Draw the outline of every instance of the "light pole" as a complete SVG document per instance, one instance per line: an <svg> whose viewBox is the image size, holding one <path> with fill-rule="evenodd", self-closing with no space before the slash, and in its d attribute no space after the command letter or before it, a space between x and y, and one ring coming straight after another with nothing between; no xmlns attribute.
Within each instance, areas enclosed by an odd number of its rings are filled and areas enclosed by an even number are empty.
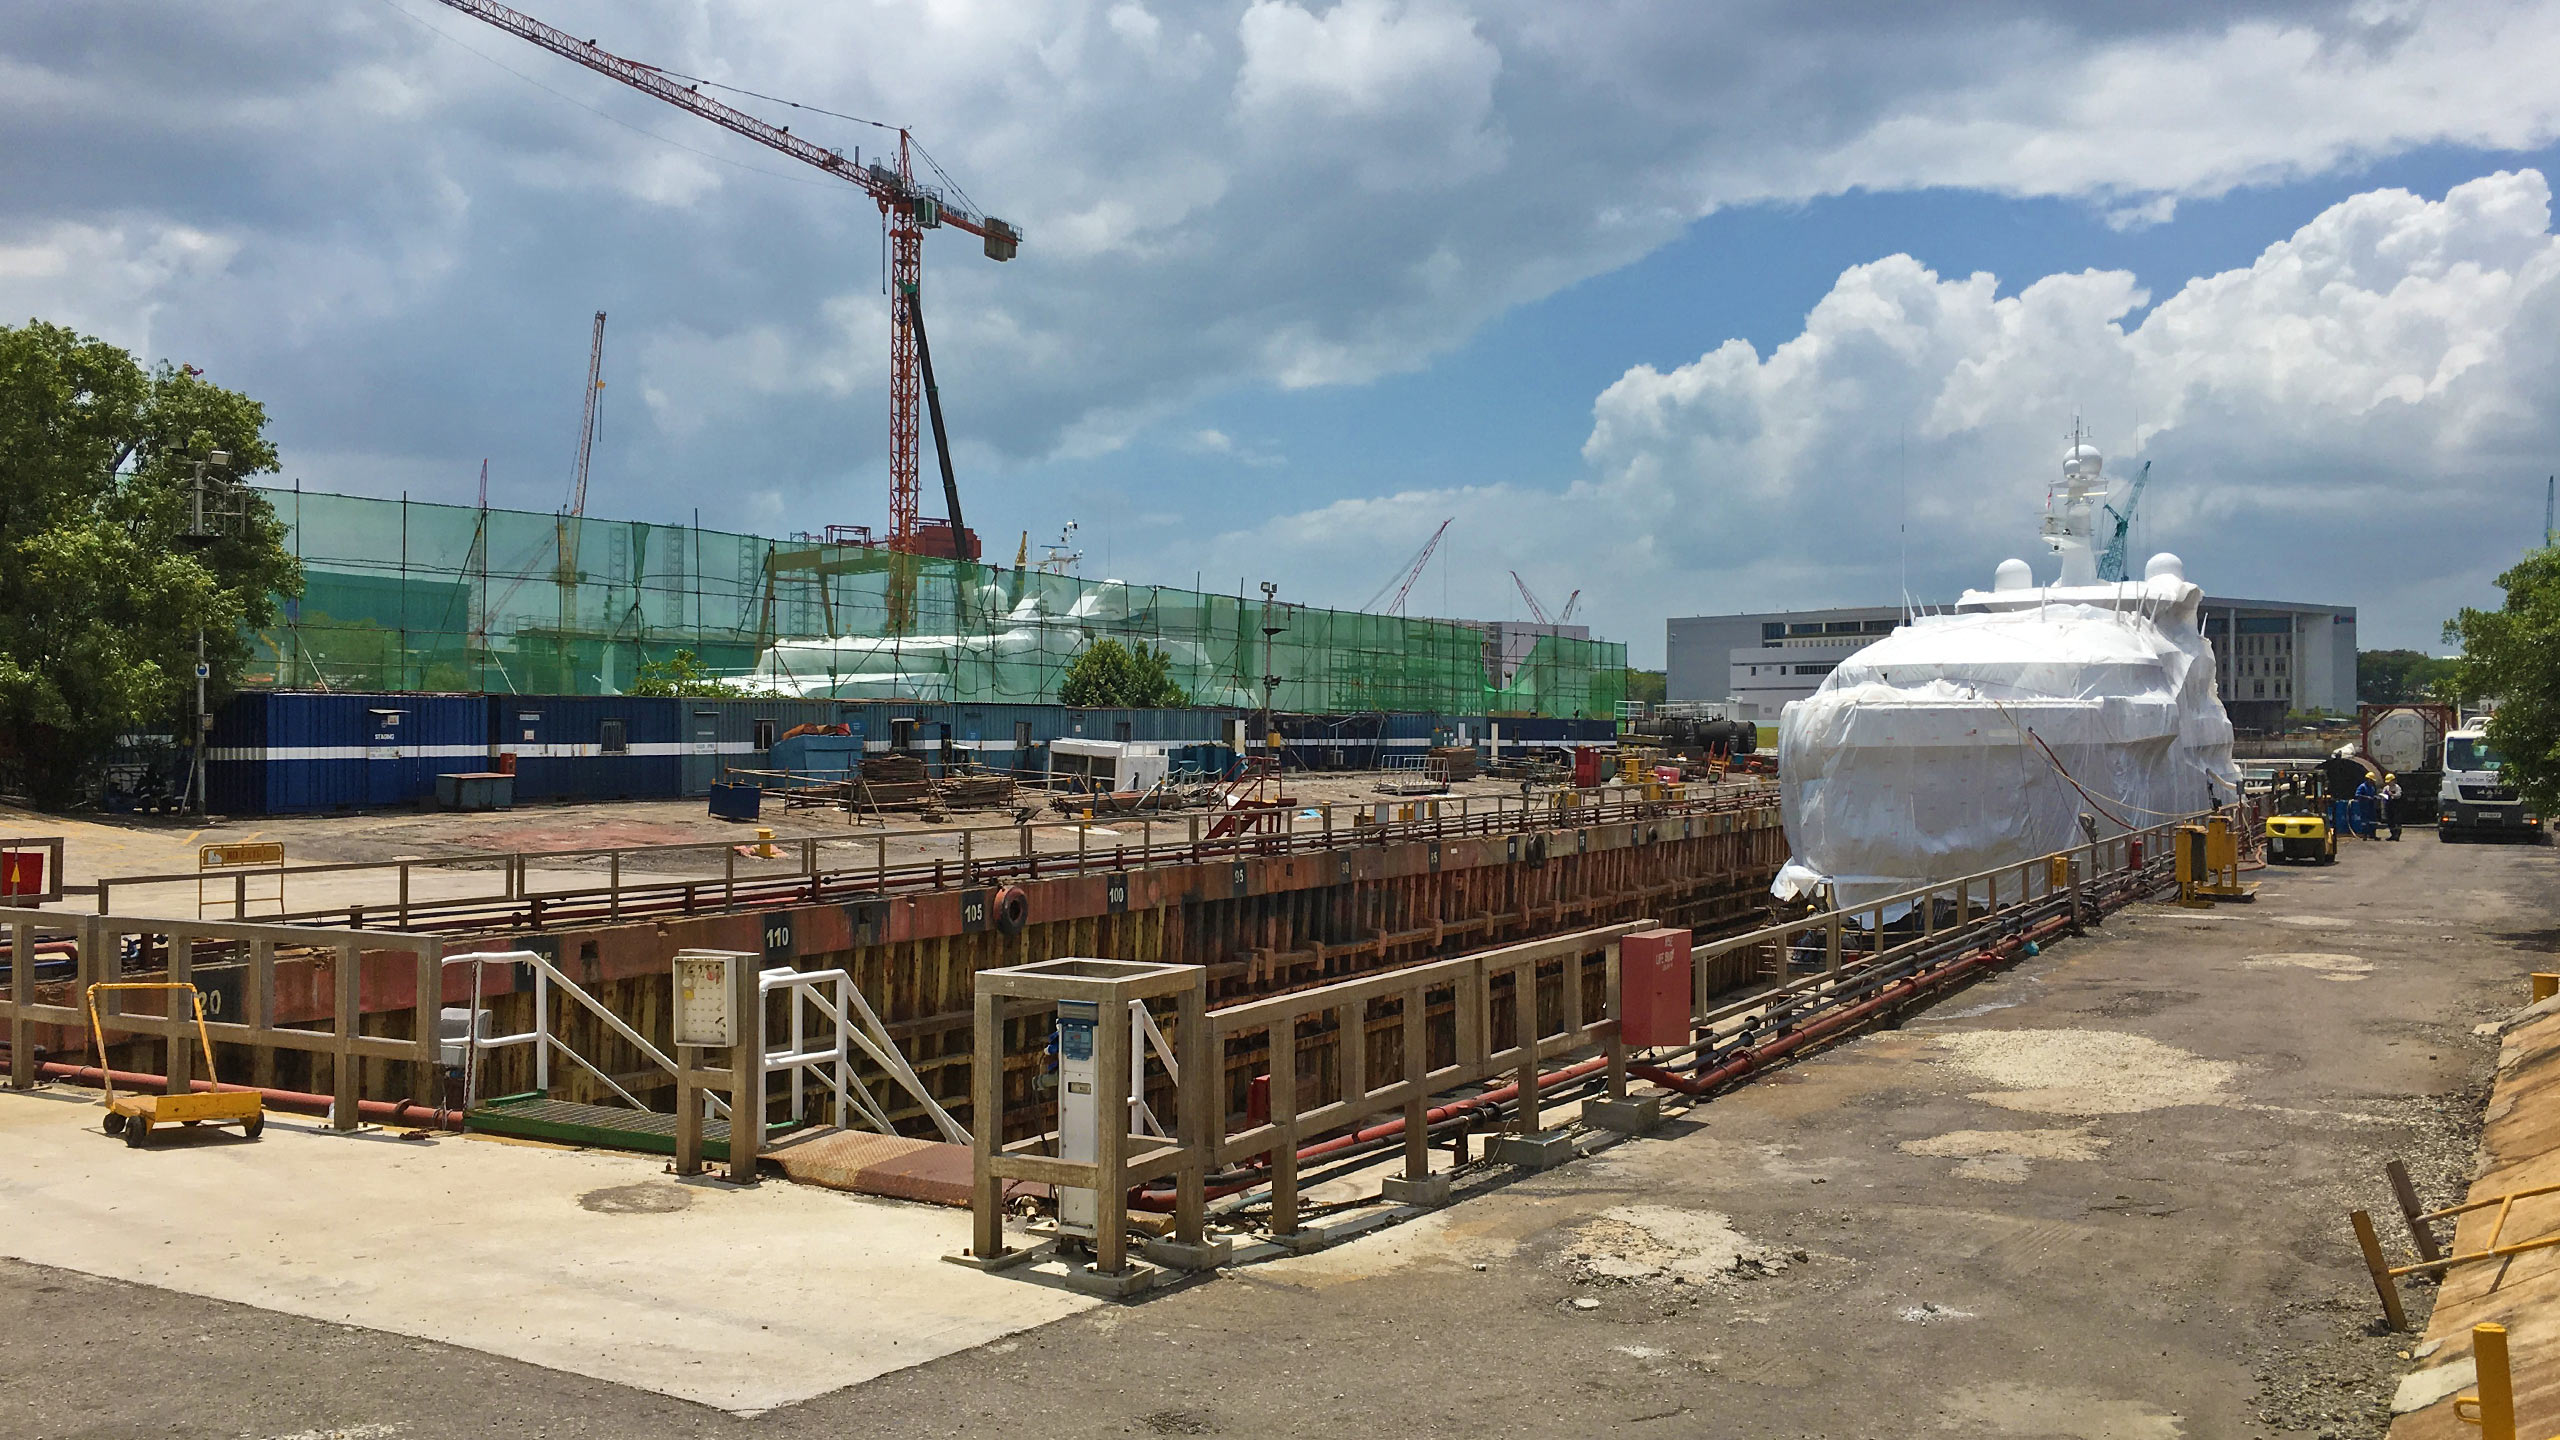
<svg viewBox="0 0 2560 1440"><path fill-rule="evenodd" d="M191 785L195 807L200 817L207 813L206 748L213 722L207 706L207 686L209 674L201 609L197 629L195 731L192 748ZM205 490L207 466L226 467L231 459L227 451L215 450L194 462L190 523L186 534L201 548L214 538L205 518Z"/></svg>
<svg viewBox="0 0 2560 1440"><path fill-rule="evenodd" d="M1262 627L1265 646L1262 682L1265 693L1265 707L1263 729L1269 758L1277 769L1279 757L1276 743L1275 691L1282 678L1273 673L1272 655L1275 636L1287 627L1276 623L1273 610L1277 586L1275 582L1266 581L1259 583L1265 604Z"/></svg>

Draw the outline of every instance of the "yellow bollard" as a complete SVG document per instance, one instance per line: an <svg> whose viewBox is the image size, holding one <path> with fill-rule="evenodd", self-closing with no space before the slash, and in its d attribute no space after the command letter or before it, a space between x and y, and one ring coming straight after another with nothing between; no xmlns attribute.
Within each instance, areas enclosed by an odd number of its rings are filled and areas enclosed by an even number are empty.
<svg viewBox="0 0 2560 1440"><path fill-rule="evenodd" d="M2536 972L2530 976L2530 1000L2536 1004L2560 994L2560 974Z"/></svg>
<svg viewBox="0 0 2560 1440"><path fill-rule="evenodd" d="M780 853L774 846L774 831L767 827L759 827L757 844L753 853L759 858L779 858Z"/></svg>
<svg viewBox="0 0 2560 1440"><path fill-rule="evenodd" d="M2456 1398L2455 1413L2457 1420L2480 1427L2483 1440L2516 1440L2512 1383L2505 1327L2490 1322L2474 1326L2474 1356L2479 1394Z"/></svg>

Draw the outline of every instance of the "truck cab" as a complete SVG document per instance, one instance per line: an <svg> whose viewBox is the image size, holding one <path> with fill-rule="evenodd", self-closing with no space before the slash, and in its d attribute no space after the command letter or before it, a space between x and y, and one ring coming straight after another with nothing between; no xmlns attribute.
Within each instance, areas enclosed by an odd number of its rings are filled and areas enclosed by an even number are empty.
<svg viewBox="0 0 2560 1440"><path fill-rule="evenodd" d="M2438 807L2440 841L2448 842L2473 836L2515 836L2537 841L2543 834L2542 819L2523 804L2516 789L2503 775L2505 760L2476 723L2449 731L2444 740L2444 765Z"/></svg>

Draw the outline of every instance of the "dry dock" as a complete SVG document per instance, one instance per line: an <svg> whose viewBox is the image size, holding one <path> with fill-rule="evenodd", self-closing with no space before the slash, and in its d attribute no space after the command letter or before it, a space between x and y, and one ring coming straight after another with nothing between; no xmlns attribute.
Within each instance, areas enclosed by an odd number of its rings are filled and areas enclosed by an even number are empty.
<svg viewBox="0 0 2560 1440"><path fill-rule="evenodd" d="M1126 1434L1522 1436L2379 1436L2417 1336L2382 1333L2344 1213L2395 1214L2382 1163L2403 1157L2430 1205L2464 1193L2501 1040L2474 1029L2512 1013L2560 926L2550 849L2436 845L2355 845L2335 869L2266 872L2256 904L2201 912L2140 904L1934 1002L1671 1115L1652 1133L1540 1174L1474 1167L1456 1205L1307 1255L1236 1267L1129 1304L976 1318L993 1342L881 1289L742 1262L716 1286L684 1278L701 1257L632 1243L629 1266L555 1265L542 1303L575 1309L587 1287L616 1288L662 1318L563 1346L545 1325L455 1305L421 1323L355 1303L452 1219L424 1184L354 1237L301 1219L332 1200L306 1182L225 1186L218 1206L179 1168L244 1151L213 1142L136 1157L89 1131L42 1141L53 1178L0 1177L0 1326L5 1434L740 1436ZM610 1225L788 1235L812 1192L773 1183L677 1214L619 1214L580 1197L659 1182L643 1160L623 1184L600 1184L597 1159L516 1148L502 1160L516 1195L444 1279L455 1295L502 1294L517 1272L509 1247L611 1245ZM739 1313L793 1335L742 1352L784 1403L763 1413L667 1381L637 1348L674 1338L746 1340ZM101 1356L145 1345L183 1348L184 1382L101 1383ZM848 1357L911 1338L941 1357L847 1386ZM0 1094L0 1113L41 1131L60 1099ZM979 1276L948 1267L938 1306L975 1306ZM825 1195L859 1246L864 1201ZM295 1134L295 1147L422 1144ZM430 1154L456 1156L496 1142L443 1139Z"/></svg>

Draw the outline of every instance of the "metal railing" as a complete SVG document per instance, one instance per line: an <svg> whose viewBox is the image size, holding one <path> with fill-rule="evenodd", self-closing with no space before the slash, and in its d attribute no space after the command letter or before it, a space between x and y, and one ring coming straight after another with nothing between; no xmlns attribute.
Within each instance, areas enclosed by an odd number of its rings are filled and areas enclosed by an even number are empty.
<svg viewBox="0 0 2560 1440"><path fill-rule="evenodd" d="M784 840L780 865L742 852L741 842L727 840L651 846L465 853L430 858L282 865L232 873L239 876L379 876L390 882L380 898L320 906L275 917L275 923L370 925L400 930L474 930L595 923L1027 880L1053 875L1321 851L1349 843L1381 844L1595 827L1647 819L1764 810L1776 804L1770 786L1600 786L1531 796L1448 797L1426 815L1377 825L1358 818L1372 802L1331 802L1286 810L1278 828L1215 837L1215 812L1138 816ZM151 887L197 883L192 873L102 877L97 886L99 913L149 902ZM451 897L418 894L418 876L449 873L495 874L495 890ZM557 867L600 863L604 883L558 883ZM717 874L656 874L654 869L696 858L719 860ZM952 849L950 857L891 857L892 842L906 849Z"/></svg>
<svg viewBox="0 0 2560 1440"><path fill-rule="evenodd" d="M1070 958L980 974L976 1013L976 1264L1010 1263L998 1205L1007 1179L1097 1190L1104 1209L1095 1240L1101 1270L1115 1270L1120 1252L1110 1232L1127 1185L1173 1175L1177 1238L1196 1239L1208 1200L1269 1193L1270 1231L1285 1243L1300 1230L1302 1172L1377 1166L1376 1149L1402 1146L1404 1194L1434 1204L1429 1150L1435 1128L1475 1127L1505 1109L1512 1131L1536 1132L1545 1098L1564 1086L1599 1086L1613 1107L1598 1124L1623 1127L1631 1074L1691 1090L1670 1068L1689 1060L1701 1073L1756 1045L1766 1047L1744 1063L1772 1063L1802 1045L1919 997L2167 884L2179 820L1703 944L1694 949L1689 1043L1630 1055L1623 1039L1621 942L1653 921L1609 925L1207 1010L1205 969ZM1000 1143L1004 1026L1037 1017L1069 999L1145 1010L1138 998L1172 1003L1180 1023L1169 1051L1153 1026L1105 1027L1096 1035L1105 1114L1127 1102L1129 1124L1103 1127L1103 1152L1082 1162L1056 1155L1057 1131ZM1195 1057L1250 1053L1258 1036L1267 1057L1267 1111L1229 1129L1228 1096L1211 1094ZM1143 1120L1151 1048L1184 1117L1171 1137ZM1729 958L1756 949L1767 962L1750 993L1725 1001L1712 986L1733 976ZM1372 1053L1392 1049L1394 1076L1373 1085ZM1552 1137L1522 1138L1523 1153L1544 1153ZM1813 973L1787 977L1790 956Z"/></svg>
<svg viewBox="0 0 2560 1440"><path fill-rule="evenodd" d="M866 1057L918 1104L947 1141L966 1143L967 1133L936 1099L899 1050L883 1022L843 969L806 972L777 967L758 971L759 997L784 996L786 1041L775 1049L764 1006L755 1007L756 1042L765 1076L789 1075L789 1118L805 1122L810 1077L834 1096L833 1124L844 1128L857 1116L880 1134L900 1133L855 1068L856 1056ZM682 1078L679 1063L536 951L516 950L452 955L443 960L446 969L467 966L471 971L471 1017L458 1044L465 1049L465 1109L480 1101L479 1055L522 1045L534 1049L534 1087L548 1097L552 1087L550 1061L555 1054L580 1068L634 1111L657 1113L618 1079L563 1040L553 1027L551 997L555 991L590 1013L674 1083ZM482 1035L477 1019L486 966L524 966L532 970L531 1029L510 1034ZM703 1089L706 1116L728 1118L731 1106L714 1090ZM819 1017L827 1045L814 1049L808 1021L812 1011Z"/></svg>
<svg viewBox="0 0 2560 1440"><path fill-rule="evenodd" d="M1517 1088L1515 1129L1538 1129L1540 1066L1549 1059L1598 1045L1604 1052L1611 1098L1625 1095L1624 1049L1619 1042L1620 940L1654 923L1640 920L1561 935L1208 1011L1209 1054L1223 1053L1238 1036L1267 1035L1269 1117L1218 1137L1211 1158L1221 1165L1268 1155L1274 1235L1289 1236L1299 1229L1299 1154L1304 1138L1352 1128L1378 1115L1401 1115L1407 1180L1427 1178L1430 1097L1509 1075ZM1332 1060L1332 1098L1300 1109L1301 1026L1310 1021ZM1369 1084L1373 1018L1397 1040L1403 1061L1398 1077L1379 1087ZM1450 1061L1433 1066L1435 997L1446 996ZM1595 1013L1584 1013L1586 968L1596 958L1601 966L1602 1001ZM1548 972L1559 979L1556 1023L1546 1024L1539 978ZM1508 995L1510 1024L1495 1034L1496 993ZM1369 1016L1373 1003L1396 1002L1384 1014Z"/></svg>
<svg viewBox="0 0 2560 1440"><path fill-rule="evenodd" d="M966 1144L969 1135L939 1102L898 1049L886 1027L843 968L806 972L774 967L760 972L761 994L786 994L789 1038L785 1049L774 1050L768 1036L762 1053L766 1075L791 1074L790 1116L795 1122L805 1119L805 1076L814 1072L835 1097L834 1125L845 1129L852 1112L858 1112L876 1132L896 1136L898 1128L853 1066L856 1053L866 1056L919 1105L947 1142ZM804 1020L813 1009L832 1031L832 1041L826 1049L811 1049Z"/></svg>
<svg viewBox="0 0 2560 1440"><path fill-rule="evenodd" d="M555 989L596 1018L674 1081L678 1070L673 1060L559 969L549 958L528 949L445 956L442 968L469 967L472 972L468 1002L470 1020L461 1044L465 1047L464 1101L466 1112L479 1103L480 1054L520 1046L532 1047L535 1088L547 1096L551 1090L551 1059L555 1054L581 1068L635 1110L650 1109L620 1082L553 1032L550 997ZM480 1033L479 1016L486 994L484 976L487 965L524 966L532 970L531 1030L487 1037ZM714 1114L726 1111L713 1096Z"/></svg>
<svg viewBox="0 0 2560 1440"><path fill-rule="evenodd" d="M8 960L9 984L0 1011L7 1023L11 1084L23 1089L37 1082L33 1027L85 1028L89 988L122 979L129 969L164 971L167 980L210 988L206 1033L214 1044L309 1053L333 1060L331 1123L343 1131L359 1124L362 1060L407 1061L417 1066L408 1095L435 1094L441 1054L437 1023L443 967L440 941L415 935L330 928L68 914L21 908L0 908L0 956ZM363 978L368 955L412 972L415 1020L409 1037L361 1033ZM194 1036L192 1021L125 1010L109 1005L117 1029L167 1040L164 1071L173 1093L182 1093L199 1078L186 1040ZM278 1022L280 950L290 963L327 971L329 1030ZM67 950L74 963L63 1004L41 1001L36 961L47 952L60 959ZM221 961L199 974L200 952L218 952Z"/></svg>

